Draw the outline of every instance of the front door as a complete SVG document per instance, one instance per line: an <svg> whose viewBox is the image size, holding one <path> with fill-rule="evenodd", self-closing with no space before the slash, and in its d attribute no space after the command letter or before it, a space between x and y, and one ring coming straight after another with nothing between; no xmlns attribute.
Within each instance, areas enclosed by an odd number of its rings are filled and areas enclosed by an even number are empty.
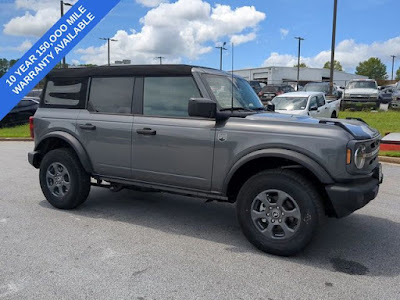
<svg viewBox="0 0 400 300"><path fill-rule="evenodd" d="M194 118L188 117L188 102L190 98L200 97L200 93L192 77L149 77L144 79L143 108L143 116L135 116L132 134L132 175L134 179L146 182L171 186L184 187L204 191L210 191L214 148L215 126L215 120Z"/></svg>
<svg viewBox="0 0 400 300"><path fill-rule="evenodd" d="M108 77L106 78L92 78L91 83L90 94L87 109L81 111L78 117L77 124L77 132L91 160L95 173L108 176L127 178L131 178L131 153L133 116L131 112L132 108L132 104L134 81L134 77Z"/></svg>

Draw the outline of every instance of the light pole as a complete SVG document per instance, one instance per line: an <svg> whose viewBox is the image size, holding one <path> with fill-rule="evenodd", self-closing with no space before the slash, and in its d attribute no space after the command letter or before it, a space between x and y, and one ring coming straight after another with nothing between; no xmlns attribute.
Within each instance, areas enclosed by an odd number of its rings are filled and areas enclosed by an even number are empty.
<svg viewBox="0 0 400 300"><path fill-rule="evenodd" d="M301 37L296 37L294 38L298 40L298 56L297 73L297 92L299 88L300 68L300 63L301 47L301 41L302 41L305 39Z"/></svg>
<svg viewBox="0 0 400 300"><path fill-rule="evenodd" d="M218 47L216 47L214 48L220 49L220 70L222 70L223 60L223 50L229 50L225 48L226 42L224 42L222 46Z"/></svg>
<svg viewBox="0 0 400 300"><path fill-rule="evenodd" d="M332 95L333 91L334 70L335 54L336 33L337 10L337 0L334 0L333 22L332 33L332 38L331 53L331 57L330 76L330 81L329 94Z"/></svg>
<svg viewBox="0 0 400 300"><path fill-rule="evenodd" d="M73 4L65 2L61 0L60 2L61 14L61 19L64 15L64 5L67 6L71 6L72 8ZM63 57L62 63L62 67L65 68L66 68L66 57Z"/></svg>
<svg viewBox="0 0 400 300"><path fill-rule="evenodd" d="M111 41L115 42L119 40L108 38L99 38L102 40L106 40L108 43L108 66L112 65L111 64L110 59L110 43Z"/></svg>
<svg viewBox="0 0 400 300"><path fill-rule="evenodd" d="M159 61L160 65L162 65L162 60L166 57L159 56L154 59L160 60Z"/></svg>
<svg viewBox="0 0 400 300"><path fill-rule="evenodd" d="M393 82L394 78L394 65L396 56L394 55L390 56L392 57L392 78L391 78Z"/></svg>

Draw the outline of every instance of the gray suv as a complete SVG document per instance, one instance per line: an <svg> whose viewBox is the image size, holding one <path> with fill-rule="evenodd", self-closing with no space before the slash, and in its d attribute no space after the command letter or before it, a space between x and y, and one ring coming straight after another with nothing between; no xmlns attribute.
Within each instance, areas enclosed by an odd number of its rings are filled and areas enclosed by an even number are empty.
<svg viewBox="0 0 400 300"><path fill-rule="evenodd" d="M360 120L315 119L310 117L280 114L266 110L247 81L213 69L182 65L152 65L55 70L48 75L40 106L30 123L35 142L35 150L28 155L29 162L36 168L40 168L39 177L42 190L48 201L59 209L73 209L85 201L92 185L108 188L116 192L124 188L173 193L212 200L236 203L238 220L245 235L252 244L266 252L284 256L296 254L307 245L318 228L322 217L343 217L362 207L376 197L383 176L378 158L380 134Z"/></svg>

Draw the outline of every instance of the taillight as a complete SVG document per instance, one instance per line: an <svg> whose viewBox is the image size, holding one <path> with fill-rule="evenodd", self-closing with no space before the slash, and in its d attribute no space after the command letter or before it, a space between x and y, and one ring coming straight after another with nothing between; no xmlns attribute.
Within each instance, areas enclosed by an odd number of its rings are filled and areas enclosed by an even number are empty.
<svg viewBox="0 0 400 300"><path fill-rule="evenodd" d="M258 94L258 96L262 96L263 94L263 92L261 90Z"/></svg>
<svg viewBox="0 0 400 300"><path fill-rule="evenodd" d="M284 93L281 91L279 91L275 94L278 95L282 95Z"/></svg>
<svg viewBox="0 0 400 300"><path fill-rule="evenodd" d="M29 119L29 123L30 135L33 140L34 138L34 118L32 115Z"/></svg>

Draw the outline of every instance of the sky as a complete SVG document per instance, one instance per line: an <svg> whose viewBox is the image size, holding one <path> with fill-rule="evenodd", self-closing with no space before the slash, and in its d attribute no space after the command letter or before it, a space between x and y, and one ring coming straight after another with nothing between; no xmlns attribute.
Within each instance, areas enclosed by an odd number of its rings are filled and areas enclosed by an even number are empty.
<svg viewBox="0 0 400 300"><path fill-rule="evenodd" d="M223 57L225 70L231 70L232 42L234 46L234 70L238 69L268 66L292 66L297 63L297 36L303 36L301 60L310 67L322 67L330 58L333 5L333 0L218 0L214 1L202 0L123 0L67 55L67 62L71 64L93 64L102 65L107 63L107 44L98 38L109 37L119 40L111 43L111 61L129 59L135 64L158 64L157 56L164 56L163 63L182 63L219 68L219 51L215 47L227 42ZM391 55L397 55L395 69L400 68L400 0L338 0L338 11L336 45L336 59L340 61L346 71L353 72L360 61L373 57L379 57L387 66L387 72L391 73ZM16 59L22 56L60 17L60 0L0 0L0 58ZM78 0L71 0L71 4Z"/></svg>

